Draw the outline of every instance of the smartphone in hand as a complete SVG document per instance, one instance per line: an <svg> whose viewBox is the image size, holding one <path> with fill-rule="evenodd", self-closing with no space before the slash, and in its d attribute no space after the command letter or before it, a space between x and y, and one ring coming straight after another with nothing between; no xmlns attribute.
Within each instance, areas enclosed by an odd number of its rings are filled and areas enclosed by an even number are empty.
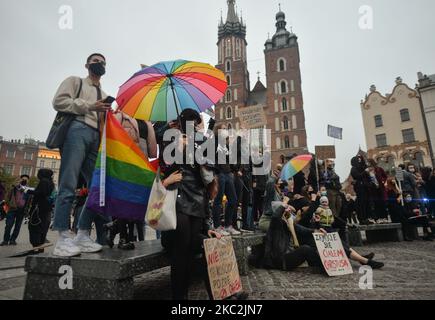
<svg viewBox="0 0 435 320"><path fill-rule="evenodd" d="M111 96L107 96L103 101L103 103L111 104L117 99Z"/></svg>

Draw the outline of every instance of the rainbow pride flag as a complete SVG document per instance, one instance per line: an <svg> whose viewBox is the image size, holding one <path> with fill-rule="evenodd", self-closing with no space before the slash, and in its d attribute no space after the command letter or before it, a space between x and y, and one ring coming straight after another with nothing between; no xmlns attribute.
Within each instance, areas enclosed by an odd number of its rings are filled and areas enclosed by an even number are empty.
<svg viewBox="0 0 435 320"><path fill-rule="evenodd" d="M143 220L145 215L150 194L157 170L158 162L150 163L139 147L134 142L122 127L111 112L108 112L98 155L87 202L87 207L92 210L103 215L134 220Z"/></svg>

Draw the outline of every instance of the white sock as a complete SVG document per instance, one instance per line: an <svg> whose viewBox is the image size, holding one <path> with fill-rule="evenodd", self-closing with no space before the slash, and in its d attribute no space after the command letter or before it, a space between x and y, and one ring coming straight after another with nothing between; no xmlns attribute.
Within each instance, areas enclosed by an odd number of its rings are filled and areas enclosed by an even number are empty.
<svg viewBox="0 0 435 320"><path fill-rule="evenodd" d="M81 240L88 239L89 237L90 231L88 230L78 230L78 232L76 238L76 239Z"/></svg>

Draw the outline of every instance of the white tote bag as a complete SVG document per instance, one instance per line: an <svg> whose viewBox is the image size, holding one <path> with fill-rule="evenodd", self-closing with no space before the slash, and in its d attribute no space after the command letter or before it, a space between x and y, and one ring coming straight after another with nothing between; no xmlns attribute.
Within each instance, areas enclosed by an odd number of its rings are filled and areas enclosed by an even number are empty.
<svg viewBox="0 0 435 320"><path fill-rule="evenodd" d="M152 228L159 231L167 231L176 229L176 202L178 193L178 189L172 190L168 190L164 187L160 178L160 170L159 168L153 184L145 218L146 223Z"/></svg>

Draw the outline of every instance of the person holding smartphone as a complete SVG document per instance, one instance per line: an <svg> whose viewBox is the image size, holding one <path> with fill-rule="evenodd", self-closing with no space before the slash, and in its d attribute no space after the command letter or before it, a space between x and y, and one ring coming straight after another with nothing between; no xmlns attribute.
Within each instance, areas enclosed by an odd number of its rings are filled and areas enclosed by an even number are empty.
<svg viewBox="0 0 435 320"><path fill-rule="evenodd" d="M99 252L103 247L96 243L90 238L91 225L97 215L84 206L78 225L78 233L74 240L70 238L69 228L70 224L70 214L75 196L75 191L80 173L88 185L90 184L98 152L100 140L100 131L103 126L105 112L111 109L110 99L102 89L100 81L106 70L106 59L101 53L94 53L87 58L85 66L88 71L88 76L83 79L76 77L70 77L63 81L57 91L53 100L53 106L56 111L76 115L69 128L63 145L61 149L61 161L58 196L55 205L53 229L59 231L59 237L55 246L53 255L69 257L88 252Z"/></svg>

